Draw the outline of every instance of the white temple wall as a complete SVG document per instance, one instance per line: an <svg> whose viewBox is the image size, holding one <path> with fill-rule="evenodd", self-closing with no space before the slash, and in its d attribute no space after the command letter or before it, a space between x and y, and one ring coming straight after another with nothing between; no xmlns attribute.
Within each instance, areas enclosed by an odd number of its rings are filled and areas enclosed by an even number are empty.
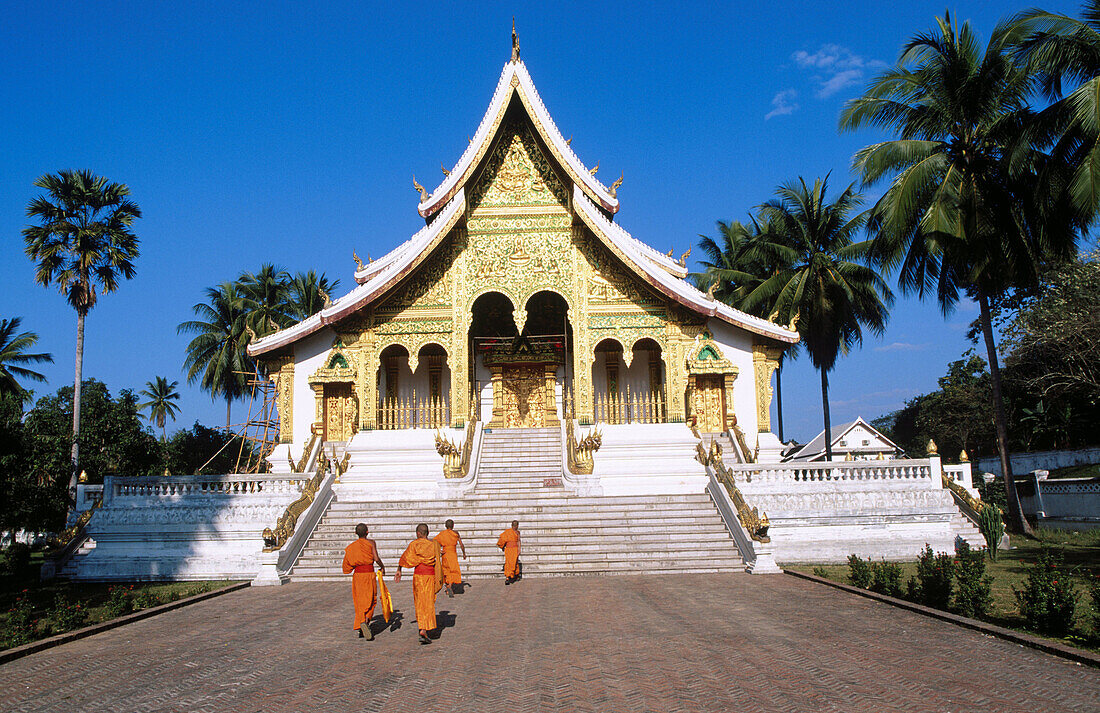
<svg viewBox="0 0 1100 713"><path fill-rule="evenodd" d="M294 353L295 367L294 372L293 411L293 432L292 453L295 458L301 457L301 450L310 436L310 429L316 418L316 398L308 380L316 371L325 365L325 360L331 349L335 336L330 328L326 327L295 344Z"/></svg>
<svg viewBox="0 0 1100 713"><path fill-rule="evenodd" d="M738 424L752 447L758 430L757 405L757 396L755 390L755 373L753 361L753 340L750 332L716 319L709 319L707 326L715 341L719 346L723 356L738 368L738 374L734 382L733 411L737 418Z"/></svg>

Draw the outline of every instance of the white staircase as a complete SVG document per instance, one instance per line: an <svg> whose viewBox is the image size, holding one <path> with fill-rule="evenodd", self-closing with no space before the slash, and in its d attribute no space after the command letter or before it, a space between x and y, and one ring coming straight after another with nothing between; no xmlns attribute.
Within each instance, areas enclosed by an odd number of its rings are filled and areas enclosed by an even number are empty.
<svg viewBox="0 0 1100 713"><path fill-rule="evenodd" d="M448 518L454 519L470 559L459 561L465 578L499 577L503 558L495 544L500 533L515 519L520 520L524 576L741 571L745 564L708 494L640 495L581 497L571 495L562 485L560 430L556 429L510 429L484 433L476 489L465 498L453 500L385 501L353 501L337 498L315 529L290 574L295 581L340 580L343 549L354 537L354 525L365 521L389 570L395 571L397 558L413 537L416 524L427 523L433 536Z"/></svg>

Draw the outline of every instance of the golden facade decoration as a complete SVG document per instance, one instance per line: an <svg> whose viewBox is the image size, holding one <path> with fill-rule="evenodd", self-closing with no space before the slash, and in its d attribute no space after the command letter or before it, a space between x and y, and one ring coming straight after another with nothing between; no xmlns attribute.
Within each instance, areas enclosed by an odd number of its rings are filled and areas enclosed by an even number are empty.
<svg viewBox="0 0 1100 713"><path fill-rule="evenodd" d="M483 174L490 178L479 183L471 194L472 206L529 205L567 205L567 189L537 145L529 125L517 122L504 126L502 139L487 161Z"/></svg>
<svg viewBox="0 0 1100 713"><path fill-rule="evenodd" d="M546 385L544 370L541 365L523 364L503 366L503 388L504 428L530 428L543 426L545 417Z"/></svg>
<svg viewBox="0 0 1100 713"><path fill-rule="evenodd" d="M783 352L783 347L776 345L757 342L753 344L753 360L755 376L755 391L757 399L757 409L758 431L762 433L770 431L770 410L773 394L771 383L772 375L779 365L779 359Z"/></svg>

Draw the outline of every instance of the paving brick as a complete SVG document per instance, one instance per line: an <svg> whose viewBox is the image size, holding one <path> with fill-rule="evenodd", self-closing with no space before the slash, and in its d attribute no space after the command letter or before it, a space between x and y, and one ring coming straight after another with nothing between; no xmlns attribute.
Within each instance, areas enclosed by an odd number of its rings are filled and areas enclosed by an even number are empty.
<svg viewBox="0 0 1100 713"><path fill-rule="evenodd" d="M372 643L352 638L349 584L307 583L243 590L0 665L0 711L190 711L279 713L283 711L595 711L1100 711L1100 678L1095 669L792 577L735 574L533 578L505 588L501 581L478 581L465 594L438 602L446 626L432 646L417 646L409 582L390 587L402 617L400 629L380 632Z"/></svg>

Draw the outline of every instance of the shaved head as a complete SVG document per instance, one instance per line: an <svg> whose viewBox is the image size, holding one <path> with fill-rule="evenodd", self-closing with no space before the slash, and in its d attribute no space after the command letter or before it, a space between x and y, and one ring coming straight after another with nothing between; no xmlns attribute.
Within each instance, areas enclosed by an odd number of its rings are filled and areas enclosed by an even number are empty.
<svg viewBox="0 0 1100 713"><path fill-rule="evenodd" d="M454 525L454 523L453 519L447 519L445 522L445 527L449 529L453 529Z"/></svg>
<svg viewBox="0 0 1100 713"><path fill-rule="evenodd" d="M518 530L519 526L519 521L517 520L513 520L511 524L511 528Z"/></svg>
<svg viewBox="0 0 1100 713"><path fill-rule="evenodd" d="M417 525L416 530L418 537L427 537L429 530L427 524L422 523Z"/></svg>
<svg viewBox="0 0 1100 713"><path fill-rule="evenodd" d="M358 523L355 528L355 533L357 537L362 538L366 537L369 531L367 525L363 523Z"/></svg>

